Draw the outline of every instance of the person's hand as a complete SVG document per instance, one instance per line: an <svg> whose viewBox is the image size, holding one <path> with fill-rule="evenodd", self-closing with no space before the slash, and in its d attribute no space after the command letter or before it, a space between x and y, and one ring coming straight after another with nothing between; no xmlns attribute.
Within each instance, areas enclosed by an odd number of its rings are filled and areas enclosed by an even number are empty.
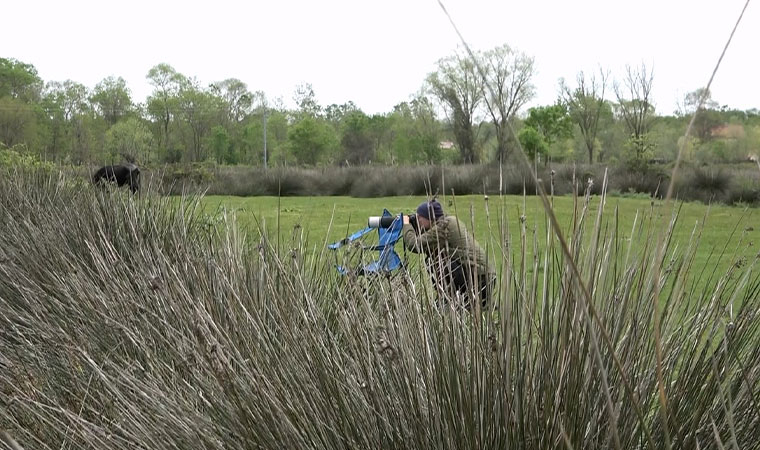
<svg viewBox="0 0 760 450"><path fill-rule="evenodd" d="M405 214L403 214L402 217L402 223L405 224L410 224L409 216Z"/></svg>

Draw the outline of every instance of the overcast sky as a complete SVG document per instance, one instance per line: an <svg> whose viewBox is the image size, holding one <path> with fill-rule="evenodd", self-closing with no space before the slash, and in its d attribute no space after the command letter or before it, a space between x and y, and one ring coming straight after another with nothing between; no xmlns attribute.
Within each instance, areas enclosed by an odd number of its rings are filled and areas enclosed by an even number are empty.
<svg viewBox="0 0 760 450"><path fill-rule="evenodd" d="M160 62L168 63L181 73L198 79L203 85L233 77L244 81L251 91L263 90L269 98L279 97L291 106L294 89L299 83L311 83L321 105L352 101L367 113L385 113L420 89L427 74L435 70L436 60L454 53L460 41L436 0L284 0L240 2L220 0L202 2L165 0L123 2L71 0L67 1L9 0L3 4L0 31L0 57L11 57L34 65L44 81L74 80L91 88L106 76L121 76L126 80L135 100L142 103L152 90L145 77L149 69ZM531 105L552 104L556 98L559 77L573 82L578 71L594 71L600 66L610 71L613 78L621 79L625 66L645 63L654 70L653 94L659 114L671 114L685 93L705 85L746 0L530 0L518 1L478 0L442 0L460 31L473 49L485 50L505 43L535 58L537 95ZM712 91L714 100L738 109L760 108L758 45L760 41L760 5L750 4L714 81Z"/></svg>

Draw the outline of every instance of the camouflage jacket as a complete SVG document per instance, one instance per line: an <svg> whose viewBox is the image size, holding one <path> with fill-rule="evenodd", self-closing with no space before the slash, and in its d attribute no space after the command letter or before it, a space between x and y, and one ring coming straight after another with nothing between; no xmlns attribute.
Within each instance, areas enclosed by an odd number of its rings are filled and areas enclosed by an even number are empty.
<svg viewBox="0 0 760 450"><path fill-rule="evenodd" d="M461 221L454 216L444 216L436 221L430 229L418 234L410 224L405 224L402 229L404 244L413 251L425 254L429 269L435 278L441 279L438 275L445 273L452 260L458 260L469 274L477 276L486 275L492 278L496 276L492 267L488 264L485 252Z"/></svg>

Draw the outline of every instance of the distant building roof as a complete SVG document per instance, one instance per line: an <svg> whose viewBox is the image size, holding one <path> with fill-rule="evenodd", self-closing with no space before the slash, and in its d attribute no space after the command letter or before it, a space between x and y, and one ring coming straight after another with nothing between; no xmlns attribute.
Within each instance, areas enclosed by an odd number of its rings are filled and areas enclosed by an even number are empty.
<svg viewBox="0 0 760 450"><path fill-rule="evenodd" d="M440 141L439 146L439 148L444 149L452 149L455 147L455 143L451 141Z"/></svg>
<svg viewBox="0 0 760 450"><path fill-rule="evenodd" d="M745 137L746 135L743 125L739 124L728 124L713 128L710 133L712 137L718 138L731 139L740 139Z"/></svg>

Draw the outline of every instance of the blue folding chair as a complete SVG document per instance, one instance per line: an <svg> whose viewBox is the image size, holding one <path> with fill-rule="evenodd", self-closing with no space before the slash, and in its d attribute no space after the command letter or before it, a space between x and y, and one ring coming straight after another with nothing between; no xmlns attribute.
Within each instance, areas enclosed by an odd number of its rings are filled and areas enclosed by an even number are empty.
<svg viewBox="0 0 760 450"><path fill-rule="evenodd" d="M373 246L361 246L363 250L377 251L380 253L378 259L364 266L357 270L357 274L361 275L369 273L389 273L397 269L403 265L400 257L395 251L394 247L397 241L401 238L402 222L401 216L399 214L389 227L385 228L381 227L377 228L379 236L378 244ZM374 228L368 227L354 233L340 241L328 245L329 249L336 250L365 236L371 232ZM344 275L348 274L350 271L346 266L336 265L338 272ZM382 217L388 217L393 215L385 208Z"/></svg>

